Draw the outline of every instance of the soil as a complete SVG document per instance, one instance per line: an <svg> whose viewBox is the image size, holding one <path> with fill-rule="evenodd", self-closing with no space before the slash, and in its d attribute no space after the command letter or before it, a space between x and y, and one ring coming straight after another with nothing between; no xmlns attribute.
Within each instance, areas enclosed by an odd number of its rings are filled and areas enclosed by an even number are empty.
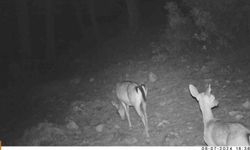
<svg viewBox="0 0 250 150"><path fill-rule="evenodd" d="M250 128L250 114L248 108L243 107L244 102L249 101L249 86L250 82L249 61L249 57L243 52L249 48L240 48L233 50L238 53L227 52L223 53L212 53L208 51L191 52L171 54L167 55L165 61L156 62L152 60L153 55L150 43L156 40L153 34L147 33L152 36L141 35L143 36L137 36L138 40L131 39L127 40L120 38L113 39L101 46L98 50L108 52L102 54L90 63L86 63L86 57L82 56L72 61L77 62L77 71L72 72L68 72L66 77L47 82L28 89L17 89L19 94L25 91L25 96L21 97L20 95L1 93L6 97L12 95L4 103L3 113L9 115L1 119L5 121L1 129L2 139L6 145L76 145L80 146L91 145L97 146L115 145L124 146L128 145L141 146L188 146L205 145L203 138L203 127L202 116L197 101L191 97L188 88L188 84L194 84L201 93L206 90L207 84L211 83L212 91L219 103L219 107L213 109L214 116L225 121L234 121L241 122ZM142 122L132 106L130 109L130 115L133 129L129 129L127 120L121 120L115 107L111 105L111 101L116 101L114 89L116 83L123 80L128 80L135 81L139 83L145 83L148 88L147 105L150 138L146 138ZM233 111L237 111L243 116L238 118L229 114ZM155 74L157 78L153 83L149 79L149 73ZM41 137L50 132L51 137ZM43 132L45 134L37 134ZM46 133L44 128L47 128Z"/></svg>

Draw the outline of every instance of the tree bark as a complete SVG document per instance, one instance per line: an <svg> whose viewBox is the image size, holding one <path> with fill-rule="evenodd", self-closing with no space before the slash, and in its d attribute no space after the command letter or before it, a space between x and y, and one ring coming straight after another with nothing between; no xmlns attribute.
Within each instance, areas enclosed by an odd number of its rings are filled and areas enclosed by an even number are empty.
<svg viewBox="0 0 250 150"><path fill-rule="evenodd" d="M88 4L88 8L91 20L93 27L93 29L94 35L98 43L100 43L101 37L99 30L99 26L97 20L96 20L95 5L95 0L87 0Z"/></svg>
<svg viewBox="0 0 250 150"><path fill-rule="evenodd" d="M19 51L22 58L20 59L26 59L31 57L31 50L30 33L30 23L28 11L27 0L16 0L16 5L18 20L19 31L20 37L21 47L20 51Z"/></svg>
<svg viewBox="0 0 250 150"><path fill-rule="evenodd" d="M46 0L46 57L48 60L52 60L55 56L55 26L54 17L53 4L53 0Z"/></svg>
<svg viewBox="0 0 250 150"><path fill-rule="evenodd" d="M75 10L76 19L77 19L80 29L80 31L83 37L85 34L85 28L86 30L84 23L83 25L82 11L81 4L79 0L76 0L72 2L74 6Z"/></svg>
<svg viewBox="0 0 250 150"><path fill-rule="evenodd" d="M138 19L139 19L138 15L138 11L137 6L136 7L137 1L135 0L126 0L127 7L128 13L128 19L129 27L132 33L136 33L138 29Z"/></svg>

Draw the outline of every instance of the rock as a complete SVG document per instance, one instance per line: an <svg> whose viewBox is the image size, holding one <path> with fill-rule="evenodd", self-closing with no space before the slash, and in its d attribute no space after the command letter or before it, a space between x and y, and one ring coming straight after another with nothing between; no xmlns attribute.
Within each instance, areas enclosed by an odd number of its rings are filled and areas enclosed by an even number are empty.
<svg viewBox="0 0 250 150"><path fill-rule="evenodd" d="M162 89L161 87L161 92L167 91L166 90L166 88L164 86Z"/></svg>
<svg viewBox="0 0 250 150"><path fill-rule="evenodd" d="M207 50L207 49L206 45L203 45L202 48L202 50Z"/></svg>
<svg viewBox="0 0 250 150"><path fill-rule="evenodd" d="M169 125L169 121L165 120L163 120L159 123L158 123L157 127L165 127L168 123Z"/></svg>
<svg viewBox="0 0 250 150"><path fill-rule="evenodd" d="M236 83L241 84L243 83L243 80L241 79L239 79L235 81Z"/></svg>
<svg viewBox="0 0 250 150"><path fill-rule="evenodd" d="M233 117L237 120L239 120L243 118L243 116L240 111L231 111L230 110L229 115Z"/></svg>
<svg viewBox="0 0 250 150"><path fill-rule="evenodd" d="M242 104L243 107L247 109L250 109L250 102L248 100Z"/></svg>
<svg viewBox="0 0 250 150"><path fill-rule="evenodd" d="M207 83L211 83L213 80L210 78L208 78L203 80L205 81L203 82Z"/></svg>
<svg viewBox="0 0 250 150"><path fill-rule="evenodd" d="M99 132L103 132L104 126L106 125L102 124L100 124L96 126L96 131Z"/></svg>
<svg viewBox="0 0 250 150"><path fill-rule="evenodd" d="M115 129L120 129L120 126L116 124L114 126Z"/></svg>
<svg viewBox="0 0 250 150"><path fill-rule="evenodd" d="M149 75L149 81L151 82L155 82L157 79L157 77L154 73L150 72Z"/></svg>
<svg viewBox="0 0 250 150"><path fill-rule="evenodd" d="M85 107L86 107L84 103L81 101L78 100L74 101L71 105L73 113L74 112L83 112Z"/></svg>
<svg viewBox="0 0 250 150"><path fill-rule="evenodd" d="M163 101L158 104L161 106L165 106L166 105L166 101Z"/></svg>
<svg viewBox="0 0 250 150"><path fill-rule="evenodd" d="M125 133L119 131L121 130L117 130L117 131L112 133L113 137L112 142L120 142L118 143L123 142L125 141L123 140L129 136Z"/></svg>
<svg viewBox="0 0 250 150"><path fill-rule="evenodd" d="M83 140L81 140L83 141L78 144L81 146L88 146L90 142L89 140L85 139Z"/></svg>
<svg viewBox="0 0 250 150"><path fill-rule="evenodd" d="M219 81L217 79L216 81L215 79L214 84L218 86L219 85Z"/></svg>
<svg viewBox="0 0 250 150"><path fill-rule="evenodd" d="M89 82L93 82L95 79L93 77L89 79Z"/></svg>
<svg viewBox="0 0 250 150"><path fill-rule="evenodd" d="M76 77L76 78L70 80L70 84L75 85L79 84L81 82L81 78L80 77Z"/></svg>
<svg viewBox="0 0 250 150"><path fill-rule="evenodd" d="M180 143L183 141L180 141L178 133L174 132L169 132L171 133L166 134L163 140L163 145L175 146L180 145Z"/></svg>
<svg viewBox="0 0 250 150"><path fill-rule="evenodd" d="M233 117L241 113L240 111L231 111L230 110L229 115Z"/></svg>
<svg viewBox="0 0 250 150"><path fill-rule="evenodd" d="M200 70L202 73L206 73L210 71L209 70L207 66L203 65Z"/></svg>
<svg viewBox="0 0 250 150"><path fill-rule="evenodd" d="M132 145L138 142L137 138L133 137L128 137L124 139L124 143L130 145Z"/></svg>
<svg viewBox="0 0 250 150"><path fill-rule="evenodd" d="M101 139L102 143L109 143L113 140L114 136L114 134L103 134L101 137L102 141Z"/></svg>
<svg viewBox="0 0 250 150"><path fill-rule="evenodd" d="M151 60L153 61L151 62L158 63L162 63L166 61L168 54L169 53L163 53L163 52L159 54L156 54L153 56Z"/></svg>
<svg viewBox="0 0 250 150"><path fill-rule="evenodd" d="M186 123L187 127L188 130L192 130L193 128L193 123L192 122L188 122Z"/></svg>
<svg viewBox="0 0 250 150"><path fill-rule="evenodd" d="M79 128L79 127L74 121L70 120L67 124L67 126L66 124L67 129L74 130L78 130Z"/></svg>
<svg viewBox="0 0 250 150"><path fill-rule="evenodd" d="M244 116L240 114L238 114L235 116L236 120L239 120L243 118Z"/></svg>
<svg viewBox="0 0 250 150"><path fill-rule="evenodd" d="M146 138L145 142L147 143L145 144L151 144L151 142L150 138Z"/></svg>
<svg viewBox="0 0 250 150"><path fill-rule="evenodd" d="M78 106L74 106L73 108L73 112L76 112L81 111L81 108Z"/></svg>
<svg viewBox="0 0 250 150"><path fill-rule="evenodd" d="M243 96L239 94L235 97L240 98Z"/></svg>
<svg viewBox="0 0 250 150"><path fill-rule="evenodd" d="M183 63L187 62L187 59L185 57L181 57L181 62Z"/></svg>

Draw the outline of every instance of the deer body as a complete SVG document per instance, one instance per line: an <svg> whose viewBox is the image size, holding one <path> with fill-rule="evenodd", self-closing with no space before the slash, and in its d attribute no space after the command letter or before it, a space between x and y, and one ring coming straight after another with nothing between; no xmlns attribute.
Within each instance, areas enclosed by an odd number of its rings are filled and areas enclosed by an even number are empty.
<svg viewBox="0 0 250 150"><path fill-rule="evenodd" d="M127 117L128 122L130 129L132 126L130 119L129 111L129 107L132 106L134 107L137 113L140 117L143 123L147 137L149 137L148 128L148 123L146 109L146 102L147 90L145 86L146 85L138 85L137 83L129 81L123 81L125 82L121 82L117 83L116 88L116 95L121 104L122 108L118 105L116 105L116 107L122 119L124 119L124 110ZM115 106L113 103L112 104Z"/></svg>
<svg viewBox="0 0 250 150"><path fill-rule="evenodd" d="M250 130L246 128L246 127L239 123L227 123L213 117L212 108L218 105L218 101L214 99L216 98L211 93L211 89L210 85L206 92L200 93L198 91L196 87L192 85L189 85L189 89L192 96L196 98L199 103L201 111L203 116L204 130L204 139L205 143L209 146L249 146L249 140Z"/></svg>

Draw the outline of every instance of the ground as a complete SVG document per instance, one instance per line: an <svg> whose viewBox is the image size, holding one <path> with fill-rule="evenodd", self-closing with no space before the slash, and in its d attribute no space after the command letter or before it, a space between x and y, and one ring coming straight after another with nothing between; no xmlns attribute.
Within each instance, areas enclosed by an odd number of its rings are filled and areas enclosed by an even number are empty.
<svg viewBox="0 0 250 150"><path fill-rule="evenodd" d="M7 145L76 145L80 146L91 145L97 145L101 146L108 145L170 146L188 146L205 145L203 138L203 129L202 116L197 101L191 97L188 88L188 84L194 84L200 92L204 91L210 82L212 91L219 103L219 107L213 109L215 117L229 122L234 121L240 122L250 127L250 118L248 106L243 105L249 100L249 58L245 55L243 46L234 50L235 53L228 52L218 53L208 51L190 52L171 54L164 55L165 60L155 61L152 53L153 49L150 45L156 41L153 35L147 38L144 34L142 40L124 39L120 38L112 39L102 46L96 49L100 51L109 49L109 53L102 54L90 63L86 63L86 57L82 56L73 60L78 69L71 73L67 71L67 76L49 82L45 82L29 89L19 89L27 92L23 98L18 95L12 95L12 101L4 102L6 111L2 110L3 113L8 113L16 116L4 117L5 121L4 125L1 129L2 139ZM114 90L115 84L123 80L128 80L135 81L139 83L145 83L148 88L147 109L150 138L146 138L142 122L136 113L133 107L130 108L131 119L132 123L132 129L129 129L127 120L121 120L114 106L111 105L111 101L116 101ZM155 75L154 80L150 79L150 74Z"/></svg>

